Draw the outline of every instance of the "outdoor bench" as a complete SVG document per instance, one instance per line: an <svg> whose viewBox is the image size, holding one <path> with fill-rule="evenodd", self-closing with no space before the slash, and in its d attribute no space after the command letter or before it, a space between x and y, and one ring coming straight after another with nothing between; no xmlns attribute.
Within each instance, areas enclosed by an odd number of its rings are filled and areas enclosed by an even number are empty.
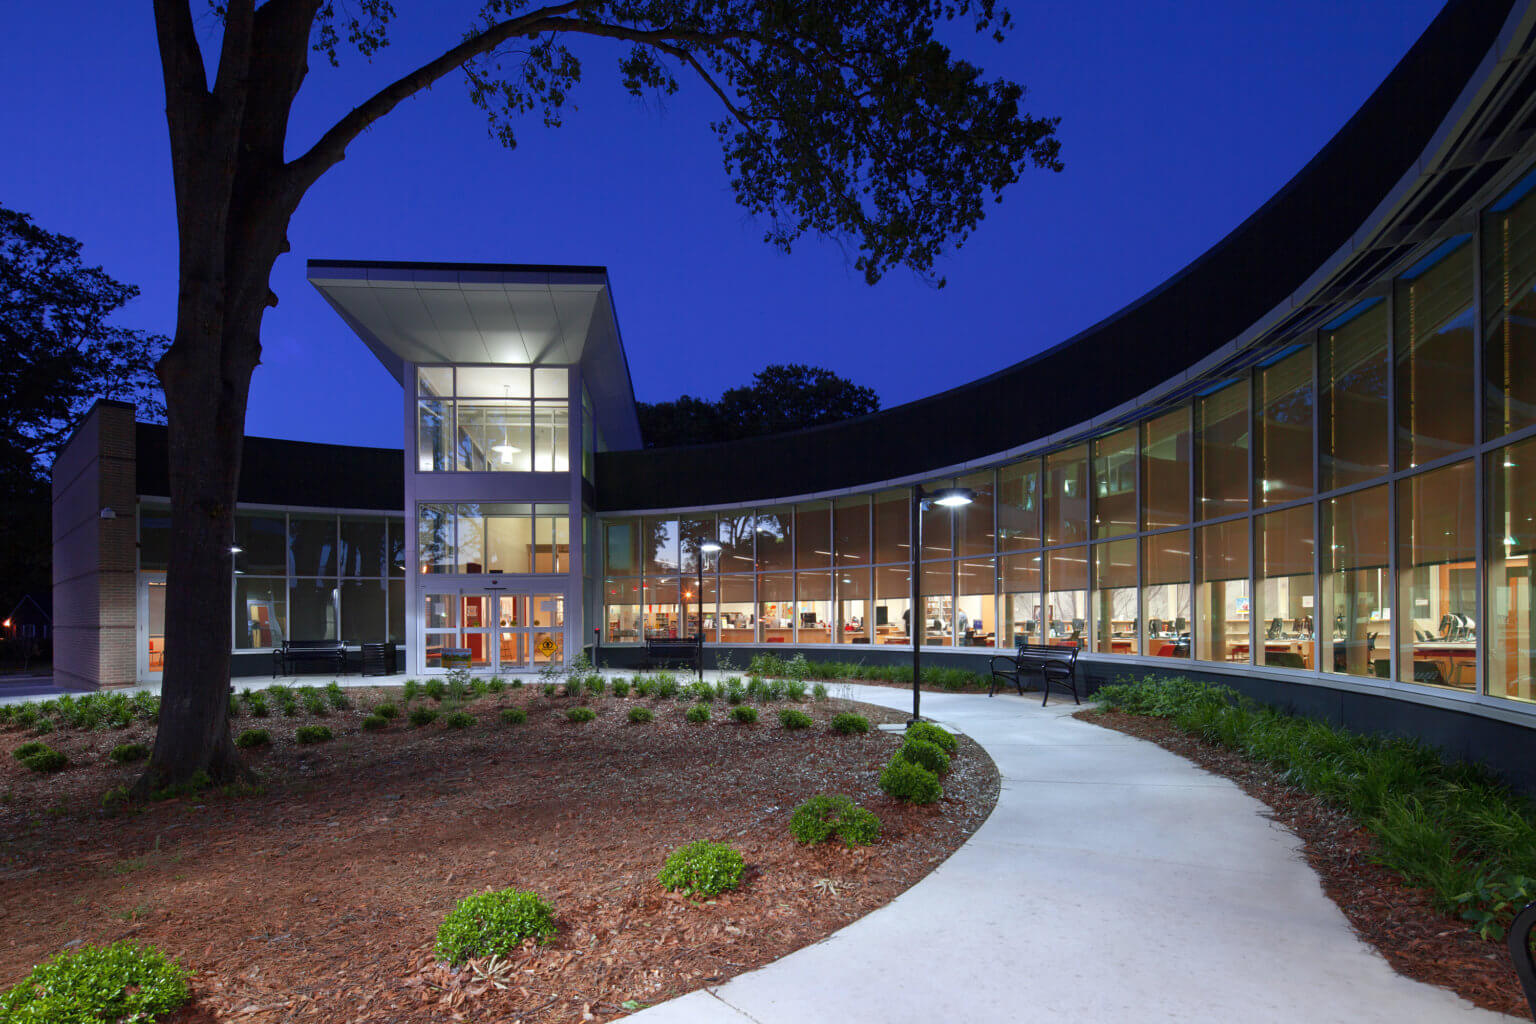
<svg viewBox="0 0 1536 1024"><path fill-rule="evenodd" d="M346 655L345 646L342 642L333 640L285 640L280 648L273 651L273 676L294 674L293 669L297 664L318 662L330 664L339 674L346 674Z"/></svg>
<svg viewBox="0 0 1536 1024"><path fill-rule="evenodd" d="M1023 676L1027 673L1038 673L1042 682L1043 697L1042 707L1048 702L1050 686L1054 684L1068 688L1073 695L1075 703L1080 703L1075 676L1075 665L1080 649L1076 643L1069 645L1058 645L1031 643L1021 643L1013 656L1002 655L991 657L990 662L992 682L988 697L993 696L999 686L1012 682L1018 689L1020 696L1024 694Z"/></svg>
<svg viewBox="0 0 1536 1024"><path fill-rule="evenodd" d="M655 667L660 663L668 663L681 662L698 671L702 670L703 637L697 635L692 637L674 638L647 638L645 642L645 659L647 668Z"/></svg>

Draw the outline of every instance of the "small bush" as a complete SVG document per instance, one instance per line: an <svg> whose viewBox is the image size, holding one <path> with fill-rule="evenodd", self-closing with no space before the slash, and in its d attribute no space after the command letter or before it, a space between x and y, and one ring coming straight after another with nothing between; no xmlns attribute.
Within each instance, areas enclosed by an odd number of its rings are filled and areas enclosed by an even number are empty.
<svg viewBox="0 0 1536 1024"><path fill-rule="evenodd" d="M700 703L692 706L685 712L685 719L690 723L699 724L709 722L711 715L711 709L709 705L704 703Z"/></svg>
<svg viewBox="0 0 1536 1024"><path fill-rule="evenodd" d="M349 697L339 685L334 682L327 687L326 697L332 708L338 710L346 710L351 708L351 701Z"/></svg>
<svg viewBox="0 0 1536 1024"><path fill-rule="evenodd" d="M326 717L329 713L329 707L324 698L317 693L307 694L303 703L304 709L307 714L317 717Z"/></svg>
<svg viewBox="0 0 1536 1024"><path fill-rule="evenodd" d="M670 672L661 672L656 678L655 695L661 698L676 698L682 690L677 678Z"/></svg>
<svg viewBox="0 0 1536 1024"><path fill-rule="evenodd" d="M585 689L587 693L592 696L601 696L605 693L606 683L604 677L598 673L594 672L587 675L585 681Z"/></svg>
<svg viewBox="0 0 1536 1024"><path fill-rule="evenodd" d="M269 731L265 729L248 729L243 731L237 736L235 743L237 747L245 749L270 745L271 739Z"/></svg>
<svg viewBox="0 0 1536 1024"><path fill-rule="evenodd" d="M463 729L473 727L477 721L474 715L466 711L461 710L447 714L443 719L446 726L452 729Z"/></svg>
<svg viewBox="0 0 1536 1024"><path fill-rule="evenodd" d="M112 811L128 803L130 798L129 788L125 785L110 788L101 796L100 805L103 810Z"/></svg>
<svg viewBox="0 0 1536 1024"><path fill-rule="evenodd" d="M743 858L736 850L723 844L700 841L679 848L670 854L657 878L664 887L671 891L680 891L687 895L713 897L725 890L738 887L745 869Z"/></svg>
<svg viewBox="0 0 1536 1024"><path fill-rule="evenodd" d="M296 700L290 699L282 704L280 709L283 716L288 717L297 717L300 711L300 707Z"/></svg>
<svg viewBox="0 0 1536 1024"><path fill-rule="evenodd" d="M15 748L12 753L13 758L24 763L30 757L49 749L47 745L39 741L29 741Z"/></svg>
<svg viewBox="0 0 1536 1024"><path fill-rule="evenodd" d="M813 700L819 702L828 700L828 689L824 684L819 682L814 684L811 691Z"/></svg>
<svg viewBox="0 0 1536 1024"><path fill-rule="evenodd" d="M781 727L787 730L797 730L810 728L813 724L813 720L807 713L794 709L784 709L779 711L778 717Z"/></svg>
<svg viewBox="0 0 1536 1024"><path fill-rule="evenodd" d="M937 745L946 753L952 755L957 747L957 741L954 735L938 726L928 722L915 722L907 728L906 739L919 739Z"/></svg>
<svg viewBox="0 0 1536 1024"><path fill-rule="evenodd" d="M437 719L440 713L436 709L422 706L412 709L408 716L411 724L416 727L423 727L429 725Z"/></svg>
<svg viewBox="0 0 1536 1024"><path fill-rule="evenodd" d="M48 773L60 771L69 764L65 754L45 746L40 750L23 759L22 763L33 772L42 773Z"/></svg>
<svg viewBox="0 0 1536 1024"><path fill-rule="evenodd" d="M793 701L799 702L804 700L807 694L807 686L803 680L791 679L785 682L785 693L787 698Z"/></svg>
<svg viewBox="0 0 1536 1024"><path fill-rule="evenodd" d="M108 756L115 762L122 763L130 763L143 760L149 756L150 750L146 745L139 743L126 743L114 747Z"/></svg>
<svg viewBox="0 0 1536 1024"><path fill-rule="evenodd" d="M922 739L908 738L894 755L898 758L919 765L940 776L948 772L950 765L949 755L937 745Z"/></svg>
<svg viewBox="0 0 1536 1024"><path fill-rule="evenodd" d="M46 735L54 732L56 727L54 722L50 719L46 718L40 718L31 732L35 735Z"/></svg>
<svg viewBox="0 0 1536 1024"><path fill-rule="evenodd" d="M177 1009L189 1000L188 970L153 947L142 947L125 940L105 947L89 946L61 954L35 967L25 979L0 996L0 1018L9 1021L50 1022L88 1024L121 1020L148 1021Z"/></svg>
<svg viewBox="0 0 1536 1024"><path fill-rule="evenodd" d="M881 772L878 782L881 789L893 798L910 801L915 804L928 804L937 801L942 795L943 790L937 776L926 768L897 756Z"/></svg>
<svg viewBox="0 0 1536 1024"><path fill-rule="evenodd" d="M492 956L506 957L517 951L526 938L536 938L541 944L548 942L556 932L552 907L534 893L507 889L502 891L477 894L461 899L440 925L434 948L435 953L457 965L468 959Z"/></svg>
<svg viewBox="0 0 1536 1024"><path fill-rule="evenodd" d="M524 681L519 678L514 678L508 686L512 689L521 689L524 685Z"/></svg>
<svg viewBox="0 0 1536 1024"><path fill-rule="evenodd" d="M329 727L321 725L306 725L298 728L295 733L296 740L301 744L313 744L331 740L333 735Z"/></svg>
<svg viewBox="0 0 1536 1024"><path fill-rule="evenodd" d="M407 703L411 702L417 695L419 691L419 686L418 681L412 678L405 681L403 685L402 702Z"/></svg>
<svg viewBox="0 0 1536 1024"><path fill-rule="evenodd" d="M381 730L387 727L389 723L389 719L383 716L376 714L370 714L362 720L361 725L364 730L371 731L376 731Z"/></svg>
<svg viewBox="0 0 1536 1024"><path fill-rule="evenodd" d="M471 695L476 698L484 696L489 692L488 683L484 679L476 678L471 681L469 688Z"/></svg>
<svg viewBox="0 0 1536 1024"><path fill-rule="evenodd" d="M502 709L499 714L500 720L505 723L514 725L519 724L524 724L527 720L527 714L526 710L520 707L508 707Z"/></svg>
<svg viewBox="0 0 1536 1024"><path fill-rule="evenodd" d="M542 695L547 698L553 698L556 694L556 684L552 683L546 683L541 686Z"/></svg>
<svg viewBox="0 0 1536 1024"><path fill-rule="evenodd" d="M433 678L426 681L423 687L423 691L426 697L438 702L442 701L447 691L447 686L443 680L439 678Z"/></svg>
<svg viewBox="0 0 1536 1024"><path fill-rule="evenodd" d="M623 698L628 696L630 688L630 683L622 677L614 678L612 685L612 695L618 698Z"/></svg>
<svg viewBox="0 0 1536 1024"><path fill-rule="evenodd" d="M731 709L730 716L733 721L742 724L752 724L757 722L758 718L758 713L757 709L749 705L739 705Z"/></svg>
<svg viewBox="0 0 1536 1024"><path fill-rule="evenodd" d="M494 676L486 682L486 688L487 692L493 695L498 695L505 691L506 685L505 680L499 676Z"/></svg>
<svg viewBox="0 0 1536 1024"><path fill-rule="evenodd" d="M392 703L388 702L384 702L377 705L372 711L372 715L388 720L392 720L398 716L399 712L398 708Z"/></svg>
<svg viewBox="0 0 1536 1024"><path fill-rule="evenodd" d="M250 714L254 717L266 717L271 713L265 697L258 695L252 695L247 702L247 708Z"/></svg>
<svg viewBox="0 0 1536 1024"><path fill-rule="evenodd" d="M580 706L567 709L565 716L568 721L575 723L583 723L592 721L597 717L595 711L589 707Z"/></svg>
<svg viewBox="0 0 1536 1024"><path fill-rule="evenodd" d="M832 730L842 735L865 734L869 731L870 725L866 717L850 712L844 712L833 717L830 724Z"/></svg>
<svg viewBox="0 0 1536 1024"><path fill-rule="evenodd" d="M628 721L634 724L642 724L651 722L655 716L649 708L638 706L630 708L628 712Z"/></svg>
<svg viewBox="0 0 1536 1024"><path fill-rule="evenodd" d="M870 844L878 835L881 826L878 817L866 809L857 806L850 798L840 795L817 795L796 808L791 817L790 832L800 843L809 845L821 842L835 835L850 847Z"/></svg>

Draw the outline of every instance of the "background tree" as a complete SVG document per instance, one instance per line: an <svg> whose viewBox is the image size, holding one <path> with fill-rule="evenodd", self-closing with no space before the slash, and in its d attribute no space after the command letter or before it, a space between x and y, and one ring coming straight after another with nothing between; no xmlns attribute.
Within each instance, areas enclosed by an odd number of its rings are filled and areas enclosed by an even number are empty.
<svg viewBox="0 0 1536 1024"><path fill-rule="evenodd" d="M108 318L139 293L136 287L113 280L102 268L83 265L78 240L40 228L29 215L0 206L0 410L0 608L9 611L25 592L45 596L51 584L50 488L47 469L72 427L98 397L135 402L139 418L158 419L164 416L163 400L152 368L167 345L167 338L111 325Z"/></svg>
<svg viewBox="0 0 1536 1024"><path fill-rule="evenodd" d="M819 425L877 412L881 402L873 389L856 384L828 370L796 364L772 364L754 374L751 385L726 390L716 403L684 394L675 401L637 404L645 445L655 447L729 440Z"/></svg>
<svg viewBox="0 0 1536 1024"><path fill-rule="evenodd" d="M947 245L958 244L1027 165L1059 170L1056 122L1020 112L1021 86L988 79L935 38L935 24L955 20L1000 39L1010 17L994 0L772 0L575 0L532 7L517 0L486 0L468 33L445 27L445 51L364 99L311 142L288 139L289 118L314 50L335 64L344 40L366 57L387 43L390 0L214 0L222 29L216 68L205 63L190 0L154 0L178 219L179 285L175 339L157 368L166 393L172 522L161 721L153 754L139 788L186 780L199 768L220 780L240 773L227 723L227 595L240 445L263 312L276 301L268 282L273 263L288 249L287 227L302 198L359 134L407 98L461 69L472 101L488 114L494 134L511 147L518 118L533 115L554 126L583 69L573 46L599 41L620 44L619 79L634 95L675 92L677 69L701 79L723 106L715 125L732 190L745 209L767 220L766 240L785 249L806 233L849 238L858 251L853 264L872 282L898 265L928 276Z"/></svg>

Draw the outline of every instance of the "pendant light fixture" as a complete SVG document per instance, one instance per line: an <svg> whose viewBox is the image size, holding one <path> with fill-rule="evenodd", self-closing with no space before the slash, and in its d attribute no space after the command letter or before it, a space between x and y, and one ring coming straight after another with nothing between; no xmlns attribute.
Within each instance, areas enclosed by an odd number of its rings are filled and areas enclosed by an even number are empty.
<svg viewBox="0 0 1536 1024"><path fill-rule="evenodd" d="M501 443L491 446L491 450L499 455L501 466L511 466L513 462L513 455L521 450L518 447L510 444L507 432L505 413L510 404L502 406L504 412L503 421L503 438ZM509 397L509 388L504 385L504 399Z"/></svg>

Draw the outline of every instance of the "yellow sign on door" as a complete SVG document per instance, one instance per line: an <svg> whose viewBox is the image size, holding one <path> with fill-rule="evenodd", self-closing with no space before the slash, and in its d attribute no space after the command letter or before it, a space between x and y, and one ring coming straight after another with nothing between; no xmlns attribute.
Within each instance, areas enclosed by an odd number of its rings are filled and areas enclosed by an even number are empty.
<svg viewBox="0 0 1536 1024"><path fill-rule="evenodd" d="M538 641L537 648L540 654L547 658L553 657L558 651L559 645L555 637L549 634L545 634Z"/></svg>

